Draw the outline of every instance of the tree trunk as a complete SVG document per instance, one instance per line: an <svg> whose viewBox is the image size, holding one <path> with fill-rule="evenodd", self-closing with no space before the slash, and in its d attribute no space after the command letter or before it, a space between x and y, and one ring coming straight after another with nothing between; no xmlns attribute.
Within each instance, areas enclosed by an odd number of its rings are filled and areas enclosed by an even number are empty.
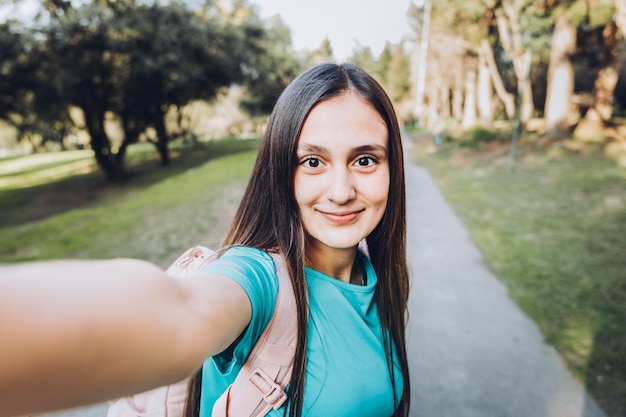
<svg viewBox="0 0 626 417"><path fill-rule="evenodd" d="M568 119L574 86L574 71L570 56L575 52L576 44L576 28L569 22L565 16L559 16L557 20L554 29L548 70L547 91L545 108L546 130L545 138L556 139L569 135L569 127Z"/></svg>
<svg viewBox="0 0 626 417"><path fill-rule="evenodd" d="M515 74L516 73L518 90L523 87L523 101L521 105L521 121L523 125L528 121L534 112L533 95L531 84L524 81L525 76L524 59L524 49L522 43L522 38L521 29L518 21L519 17L515 9L515 5L509 1L503 1L501 5L502 9L498 9L494 10L499 34L504 49L512 60Z"/></svg>
<svg viewBox="0 0 626 417"><path fill-rule="evenodd" d="M93 103L84 103L80 106L83 111L85 119L85 124L90 136L90 144L97 162L99 166L105 175L106 179L111 182L119 182L125 179L125 173L123 159L118 159L112 152L109 140L104 129L104 111L98 110L98 106Z"/></svg>
<svg viewBox="0 0 626 417"><path fill-rule="evenodd" d="M439 83L438 80L427 86L428 90L426 95L428 99L427 103L426 114L427 114L426 121L426 125L431 129L437 129L439 122L440 117L439 112L439 104L440 96L438 86Z"/></svg>
<svg viewBox="0 0 626 417"><path fill-rule="evenodd" d="M462 127L466 129L475 126L477 121L476 110L476 69L469 69L466 75L465 92L464 111L463 116Z"/></svg>
<svg viewBox="0 0 626 417"><path fill-rule="evenodd" d="M618 41L617 40L617 25L613 22L609 22L603 30L604 50L604 56L600 70L594 84L595 108L604 121L608 121L611 119L613 110L612 99L618 79L619 62L617 58Z"/></svg>
<svg viewBox="0 0 626 417"><path fill-rule="evenodd" d="M442 84L439 89L439 94L440 98L439 101L440 105L439 106L440 109L439 114L440 119L446 120L450 118L451 113L450 111L451 107L450 100L450 90L448 85Z"/></svg>
<svg viewBox="0 0 626 417"><path fill-rule="evenodd" d="M533 92L531 83L529 78L528 80L518 80L518 89L521 84L523 87L523 98L521 112L521 121L524 127L533 115L535 109L533 102ZM523 69L523 61L522 59L521 64L520 76L523 78L525 77Z"/></svg>
<svg viewBox="0 0 626 417"><path fill-rule="evenodd" d="M619 63L617 57L617 25L613 22L608 22L602 31L603 43L603 51L601 65L594 83L593 106L588 109L583 119L576 128L575 133L578 136L593 136L599 131L605 128L612 116L613 106L612 99L618 78Z"/></svg>
<svg viewBox="0 0 626 417"><path fill-rule="evenodd" d="M478 101L478 111L481 124L490 127L493 123L493 111L491 106L492 100L492 84L489 70L483 54L479 54L478 69L478 89L477 93Z"/></svg>
<svg viewBox="0 0 626 417"><path fill-rule="evenodd" d="M505 87L494 58L494 53L490 43L486 39L482 40L479 52L485 61L488 67L495 92L504 105L505 112L508 118L512 120L515 114L515 100L514 95L508 92Z"/></svg>
<svg viewBox="0 0 626 417"><path fill-rule="evenodd" d="M461 121L463 118L463 91L459 86L453 90L452 95L452 115L455 121Z"/></svg>
<svg viewBox="0 0 626 417"><path fill-rule="evenodd" d="M159 110L157 116L154 121L154 127L156 131L157 137L157 141L154 143L160 156L162 166L169 166L170 162L169 152L168 145L168 137L164 121L165 119L165 113Z"/></svg>

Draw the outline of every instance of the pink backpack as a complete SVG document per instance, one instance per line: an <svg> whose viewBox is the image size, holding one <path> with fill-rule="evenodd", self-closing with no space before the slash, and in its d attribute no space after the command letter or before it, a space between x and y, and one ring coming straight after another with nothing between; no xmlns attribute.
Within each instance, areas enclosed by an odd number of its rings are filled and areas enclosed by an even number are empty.
<svg viewBox="0 0 626 417"><path fill-rule="evenodd" d="M287 399L285 388L291 377L297 340L296 306L290 279L283 258L277 254L272 254L278 276L279 286L274 314L270 322L258 340L234 381L215 403L212 417L234 417L265 416L271 409L279 409ZM131 396L109 401L110 405L107 417L182 417L189 383L189 378L174 384L162 387ZM214 259L214 252L204 246L197 246L186 250L165 272L174 278L186 278L194 276L199 270Z"/></svg>

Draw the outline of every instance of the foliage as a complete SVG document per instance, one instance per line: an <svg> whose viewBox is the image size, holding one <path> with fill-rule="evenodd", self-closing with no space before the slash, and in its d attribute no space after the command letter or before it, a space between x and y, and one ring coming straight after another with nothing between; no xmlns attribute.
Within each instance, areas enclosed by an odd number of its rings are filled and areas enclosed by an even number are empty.
<svg viewBox="0 0 626 417"><path fill-rule="evenodd" d="M425 165L464 222L488 265L504 282L513 298L539 326L548 343L554 345L572 372L579 378L609 416L625 416L626 411L626 259L623 255L626 242L626 172L602 156L564 153L556 149L537 152L523 146L515 172L509 171L505 162L508 147L489 147L478 152L459 149L448 145L433 153L426 152L427 146L422 142L418 149L421 163Z"/></svg>
<svg viewBox="0 0 626 417"><path fill-rule="evenodd" d="M577 27L585 26L594 27L603 26L612 20L615 12L614 7L614 0L596 0L592 3L582 0L571 0L567 1L561 1L556 4L562 7L556 9L562 13L564 9L569 21Z"/></svg>
<svg viewBox="0 0 626 417"><path fill-rule="evenodd" d="M58 133L57 140L73 128L67 110L70 105L80 108L97 162L109 180L122 180L125 176L123 163L127 146L140 140L152 139L165 166L169 161L168 145L171 135L165 124L166 114L172 109L179 109L194 100L210 101L223 89L235 84L248 86L252 98L244 104L252 112L268 112L276 96L299 69L291 56L289 30L283 25L266 26L258 17L254 9L241 0L224 9L220 3L206 2L197 10L191 10L184 2L148 3L132 0L121 2L107 0L77 5L63 1L43 0L41 19L31 26L10 28L6 24L0 31L0 46L24 39L34 40L29 48L17 42L23 51L7 48L7 54L1 55L0 67L9 69L10 88L2 87L3 97L9 97L20 106L0 103L0 117L19 114L20 127L41 131L46 126L53 126ZM105 119L118 118L123 130L122 139L116 140L105 128ZM156 132L152 137L145 134L149 126ZM26 61L18 72L18 58Z"/></svg>
<svg viewBox="0 0 626 417"><path fill-rule="evenodd" d="M491 115L513 117L513 100L522 100L519 107L521 123L525 124L548 113L546 122L547 132L553 132L555 124L566 125L562 132L572 131L583 118L591 120L597 113L606 127L610 124L612 100L624 92L614 90L618 53L624 42L621 36L615 36L616 0L559 0L538 2L533 0L473 0L462 2L451 0L428 2L422 6L410 5L408 15L417 42L422 41L428 3L432 5L428 52L425 96L418 117L433 129L438 130L438 125L451 118L464 126L475 123L471 116L480 110L482 123L490 123ZM554 33L557 17L568 19L578 31L576 49L560 58L556 57L567 42L569 32L565 30ZM526 82L525 55L531 53L530 82ZM570 73L576 81L576 91L570 91L569 85ZM559 108L553 103L567 103ZM551 51L555 58L551 68ZM555 114L558 109L568 115ZM556 73L562 75L549 80ZM492 100L495 92L499 100ZM550 106L546 111L546 101Z"/></svg>
<svg viewBox="0 0 626 417"><path fill-rule="evenodd" d="M316 65L327 62L335 62L332 46L330 40L326 37L321 43L318 48L314 49L315 50L305 52L304 56L302 60L302 68L309 68Z"/></svg>
<svg viewBox="0 0 626 417"><path fill-rule="evenodd" d="M471 43L476 45L487 36L488 25L486 24L487 12L484 0L472 0L460 2L453 0L437 0L432 3L431 31L435 33L444 33L449 36L454 37L460 37ZM420 13L420 8L415 8L411 13ZM414 20L419 21L419 18L414 17Z"/></svg>
<svg viewBox="0 0 626 417"><path fill-rule="evenodd" d="M23 40L21 35L12 30L9 24L5 23L0 25L0 115L6 115L17 110L19 100L12 94L14 85L19 82L18 77L20 73L17 69L25 53Z"/></svg>
<svg viewBox="0 0 626 417"><path fill-rule="evenodd" d="M111 180L118 180L124 177L122 162L126 146L137 141L140 133L148 126L154 127L157 133L156 144L164 164L168 163L167 143L168 139L164 124L165 111L171 106L181 106L196 98L209 98L214 96L219 88L238 80L237 56L229 56L233 37L218 17L202 20L179 3L173 3L163 6L126 4L104 7L97 3L68 10L63 17L43 29L45 57L39 72L53 75L47 84L51 87L44 101L51 106L63 100L82 109L91 138L91 144L99 164ZM121 118L125 136L121 144L116 146L111 140L104 128L105 112L112 112Z"/></svg>
<svg viewBox="0 0 626 417"><path fill-rule="evenodd" d="M386 78L386 86L387 92L393 102L398 103L404 100L409 100L412 89L411 65L409 56L405 51L403 44L400 43L394 47L389 61L385 70Z"/></svg>
<svg viewBox="0 0 626 417"><path fill-rule="evenodd" d="M278 97L287 84L301 72L302 66L297 59L291 43L291 36L290 31L279 16L274 16L267 22L261 22L250 9L243 9L247 15L239 34L242 38L242 44L247 55L247 62L242 70L246 94L240 105L252 115L265 115L270 113Z"/></svg>
<svg viewBox="0 0 626 417"><path fill-rule="evenodd" d="M18 26L15 22L0 23L0 116L8 123L17 130L18 140L29 140L33 148L43 147L47 142L59 142L61 136L71 129L67 112L52 110L43 105L43 98L49 89L44 85L39 83L34 72L36 61L32 59L36 43L32 33L22 33L17 30Z"/></svg>
<svg viewBox="0 0 626 417"><path fill-rule="evenodd" d="M376 63L376 59L373 54L371 48L368 46L360 46L355 49L352 54L349 60L352 63L359 66L373 75L376 76L378 75L378 69Z"/></svg>
<svg viewBox="0 0 626 417"><path fill-rule="evenodd" d="M383 87L396 107L396 111L401 122L406 122L412 118L411 111L406 111L407 105L411 103L413 99L413 79L411 69L411 61L409 52L405 50L404 43L399 43L394 45L388 42L380 54L376 59L369 47L361 47L354 50L348 61L363 68L372 74Z"/></svg>

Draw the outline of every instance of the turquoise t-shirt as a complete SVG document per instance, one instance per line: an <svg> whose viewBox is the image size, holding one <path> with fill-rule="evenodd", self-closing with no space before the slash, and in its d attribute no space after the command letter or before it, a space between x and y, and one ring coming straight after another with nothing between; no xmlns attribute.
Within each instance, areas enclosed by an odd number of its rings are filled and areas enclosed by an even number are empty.
<svg viewBox="0 0 626 417"><path fill-rule="evenodd" d="M391 416L396 408L386 362L381 328L374 296L377 280L373 267L365 255L360 254L364 262L367 279L366 286L349 284L309 268L305 268L310 303L307 356L307 369L303 410L303 415L308 417L347 416ZM272 317L278 289L278 281L272 257L261 250L247 247L235 247L230 249L220 258L204 268L202 272L216 273L230 277L240 284L246 292L252 305L252 316L250 324L234 350L220 354L206 360L203 367L203 376L200 417L210 417L214 402L226 389L236 376L258 338ZM402 377L396 357L395 365L396 383L399 399L402 393ZM270 412L267 416L283 416L285 411L281 408Z"/></svg>

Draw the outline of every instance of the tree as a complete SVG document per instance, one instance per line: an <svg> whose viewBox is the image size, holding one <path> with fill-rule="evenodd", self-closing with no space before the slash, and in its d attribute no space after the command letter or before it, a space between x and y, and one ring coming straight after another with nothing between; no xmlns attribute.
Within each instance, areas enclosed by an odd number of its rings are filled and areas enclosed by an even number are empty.
<svg viewBox="0 0 626 417"><path fill-rule="evenodd" d="M477 71L478 75L477 88L477 104L480 122L483 126L491 126L494 118L494 113L492 107L493 97L492 93L494 88L489 62L490 57L487 57L484 49L478 47L478 67Z"/></svg>
<svg viewBox="0 0 626 417"><path fill-rule="evenodd" d="M240 24L240 29L237 33L242 37L242 62L246 62L243 72L242 84L245 91L244 98L241 103L242 108L252 116L265 115L270 113L278 97L290 81L294 79L303 67L298 60L292 46L290 30L278 15L272 17L266 22L261 22L254 11L248 10L246 19Z"/></svg>
<svg viewBox="0 0 626 417"><path fill-rule="evenodd" d="M246 83L264 94L270 87L278 92L297 71L292 63L287 66L289 37L284 37L279 28L269 34L252 9L244 1L236 2L230 11L208 2L195 12L178 2L149 5L132 0L122 1L104 0L75 7L65 0L44 0L43 5L49 16L38 27L31 29L38 41L33 49L37 55L28 71L32 82L21 84L27 87L29 97L33 97L38 117L48 114L53 116L43 119L55 125L67 119L67 108L71 105L81 108L97 162L109 181L119 181L125 178L124 159L127 146L137 141L148 126L157 131L153 141L164 165L169 163L168 143L171 138L165 124L165 115L171 109L179 109L194 100L211 100L220 91L235 83ZM107 131L105 120L112 117L120 120L124 133L122 138L115 138ZM257 99L256 108L265 111L269 105ZM270 47L283 48L283 54L279 60L277 50Z"/></svg>
<svg viewBox="0 0 626 417"><path fill-rule="evenodd" d="M621 0L614 0L613 6L615 7L615 21L619 28L622 33L622 37L626 38L626 4Z"/></svg>
<svg viewBox="0 0 626 417"><path fill-rule="evenodd" d="M352 53L351 57L349 57L348 61L362 68L372 74L373 74L377 71L376 64L376 60L369 46L358 46Z"/></svg>
<svg viewBox="0 0 626 417"><path fill-rule="evenodd" d="M16 20L0 24L0 93L0 117L14 127L17 132L17 141L28 141L32 151L36 152L50 142L59 143L63 148L63 139L65 135L71 128L71 121L61 99L54 107L46 105L46 100L50 92L50 86L41 81L41 75L37 70L42 54L32 33L23 30L22 26Z"/></svg>
<svg viewBox="0 0 626 417"><path fill-rule="evenodd" d="M395 45L386 42L385 47L377 60L374 59L369 48L357 50L351 59L354 62L361 59L364 68L368 68L371 73L383 86L394 103L399 118L403 123L413 119L411 63L409 55L405 51L403 42Z"/></svg>
<svg viewBox="0 0 626 417"><path fill-rule="evenodd" d="M26 54L22 37L12 29L10 24L6 23L0 25L0 114L4 119L12 112L16 112L19 101L16 96L19 88L22 84L19 78L23 72L19 70L20 62L24 60Z"/></svg>
<svg viewBox="0 0 626 417"><path fill-rule="evenodd" d="M495 60L492 46L485 38L481 42L479 50L479 55L481 63L481 67L485 66L490 75L490 80L496 94L503 104L505 114L509 120L513 119L515 111L515 99L512 93L508 91L506 87ZM480 96L486 95L490 96L482 87L479 91ZM485 97L481 97L481 101L485 100Z"/></svg>
<svg viewBox="0 0 626 417"><path fill-rule="evenodd" d="M613 107L612 99L617 82L619 65L618 56L618 49L620 41L617 24L614 19L615 9L611 0L598 0L594 7L582 7L586 5L579 2L570 10L574 20L577 16L583 17L578 29L580 33L577 53L574 57L575 63L582 67L580 73L584 71L585 66L591 71L585 72L596 75L591 77L585 76L583 80L589 79L593 80L593 84L586 89L591 91L591 100L588 106L581 106L584 116L576 128L575 133L584 136L604 128L611 119Z"/></svg>
<svg viewBox="0 0 626 417"><path fill-rule="evenodd" d="M180 108L195 99L210 99L216 95L219 89L241 80L239 62L242 62L240 55L233 53L240 50L234 27L218 18L200 18L181 4L173 3L164 6L141 6L124 11L117 19L110 35L112 39L120 39L112 46L120 55L120 65L115 68L120 80L113 96L112 110L122 118L125 134L125 139L119 149L118 154L129 144L136 142L140 133L148 126L155 128L156 136L153 142L158 150L163 165L169 165L168 143L170 138L165 123L166 112L171 108Z"/></svg>
<svg viewBox="0 0 626 417"><path fill-rule="evenodd" d="M515 90L519 92L522 88L521 119L522 123L526 123L534 113L533 93L531 84L525 81L524 56L534 32L530 24L536 16L541 6L536 4L535 0L484 0L492 18L491 23L496 27L492 31L502 52L506 55L505 59L510 61L515 77Z"/></svg>
<svg viewBox="0 0 626 417"><path fill-rule="evenodd" d="M315 65L327 62L334 62L333 49L330 41L328 38L324 38L319 47L314 50L307 53L304 60L305 62L303 67L311 67Z"/></svg>
<svg viewBox="0 0 626 417"><path fill-rule="evenodd" d="M612 99L618 77L618 62L617 55L619 40L618 32L619 14L615 14L614 4L612 0L598 0L592 8L587 1L581 0L555 1L552 14L557 16L551 44L551 57L548 69L548 87L545 112L547 130L544 139L558 139L570 134L574 126L576 134L585 135L603 128L611 117L613 104Z"/></svg>
<svg viewBox="0 0 626 417"><path fill-rule="evenodd" d="M353 50L352 54L347 61L359 66L372 74L387 92L394 104L396 111L401 122L407 122L414 119L413 108L411 62L411 57L405 50L404 42L396 44L386 43L385 47L378 58L374 57L370 47L365 47L361 46Z"/></svg>
<svg viewBox="0 0 626 417"><path fill-rule="evenodd" d="M411 74L410 61L409 57L405 52L403 43L399 43L393 47L392 53L387 65L386 78L386 84L385 86L390 96L391 100L398 104L402 102L410 100L411 86Z"/></svg>
<svg viewBox="0 0 626 417"><path fill-rule="evenodd" d="M565 14L561 14L557 19L553 33L547 84L548 90L545 106L546 138L559 138L570 133L570 121L569 123L571 99L574 89L574 70L571 59L576 47L576 28L569 21Z"/></svg>
<svg viewBox="0 0 626 417"><path fill-rule="evenodd" d="M432 3L431 32L427 60L425 101L427 109L426 123L430 126L440 125L451 116L458 122L465 120L465 124L476 122L476 117L469 117L477 114L477 94L491 95L491 83L481 83L480 86L490 91L477 91L477 49L481 41L486 38L488 29L485 18L486 8L482 0L474 0L463 2L456 2L452 0L439 0ZM417 38L421 41L422 9L413 6L409 12Z"/></svg>

